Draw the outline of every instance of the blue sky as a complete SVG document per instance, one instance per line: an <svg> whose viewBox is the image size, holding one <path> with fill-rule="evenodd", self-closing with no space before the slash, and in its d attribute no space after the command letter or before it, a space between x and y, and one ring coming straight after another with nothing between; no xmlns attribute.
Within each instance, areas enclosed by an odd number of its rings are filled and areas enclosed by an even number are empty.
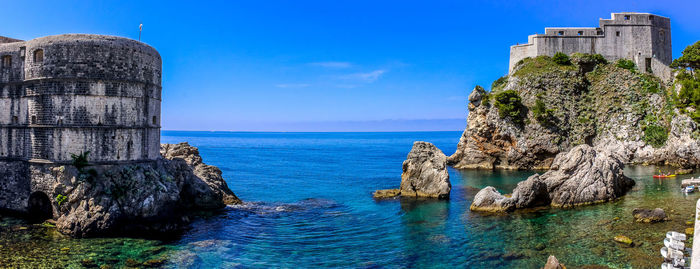
<svg viewBox="0 0 700 269"><path fill-rule="evenodd" d="M138 23L144 23L142 40L158 49L163 59L163 79L162 128L168 130L297 131L361 131L462 130L466 124L466 98L475 85L489 86L493 80L507 73L510 44L527 42L527 35L543 31L546 26L597 26L598 18L608 18L613 11L651 12L671 18L674 57L678 57L683 48L700 39L700 22L696 14L700 7L697 1L339 1L178 1L148 2L147 1L16 1L3 3L2 35L26 40L41 36L65 33L87 33L116 35L138 39Z"/></svg>

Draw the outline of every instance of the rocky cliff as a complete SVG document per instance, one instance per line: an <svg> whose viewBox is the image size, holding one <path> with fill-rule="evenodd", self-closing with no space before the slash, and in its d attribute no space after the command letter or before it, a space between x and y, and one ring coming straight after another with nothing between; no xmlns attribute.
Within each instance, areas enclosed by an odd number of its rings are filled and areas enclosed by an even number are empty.
<svg viewBox="0 0 700 269"><path fill-rule="evenodd" d="M66 165L31 163L21 161L0 163L0 175L14 175L12 189L5 189L1 192L5 194L14 193L13 203L0 201L4 209L22 212L40 220L48 218L56 220L56 227L60 232L76 237L86 237L108 235L154 235L178 231L185 227L193 214L203 211L222 209L227 204L240 204L241 202L227 186L218 168L204 164L196 148L184 143L174 145L162 144L161 151L163 157L154 161L136 162L127 164L99 165L82 164Z"/></svg>
<svg viewBox="0 0 700 269"><path fill-rule="evenodd" d="M511 169L548 169L558 153L567 151L577 145L588 144L600 151L612 152L626 163L665 164L689 168L700 166L700 131L697 123L676 108L674 101L678 88L651 75L624 68L592 55L574 55L568 63L557 63L547 56L526 59L519 63L511 74L494 82L490 93L477 86L469 97L467 127L460 140L457 151L448 158L448 163L456 168Z"/></svg>

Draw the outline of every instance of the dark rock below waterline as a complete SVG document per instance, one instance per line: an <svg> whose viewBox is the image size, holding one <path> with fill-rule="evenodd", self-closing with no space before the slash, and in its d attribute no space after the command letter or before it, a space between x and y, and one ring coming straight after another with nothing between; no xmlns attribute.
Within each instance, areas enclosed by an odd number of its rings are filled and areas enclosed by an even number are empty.
<svg viewBox="0 0 700 269"><path fill-rule="evenodd" d="M503 212L542 205L550 205L556 207L570 207L610 201L622 196L635 184L633 180L623 174L624 165L617 157L606 152L597 152L591 147L585 144L574 147L571 151L557 155L550 170L541 175L536 174L523 181L519 182L510 197L503 196L494 187L486 187L477 193L470 208L472 211Z"/></svg>
<svg viewBox="0 0 700 269"><path fill-rule="evenodd" d="M635 208L633 211L633 215L636 222L651 223L660 222L669 220L668 216L663 209L659 208L651 209Z"/></svg>
<svg viewBox="0 0 700 269"><path fill-rule="evenodd" d="M377 199L390 198L398 196L422 198L437 198L444 199L448 198L451 190L451 185L446 167L446 162L447 158L442 151L432 144L428 142L416 141L413 146L402 166L403 171L401 183L399 189L395 189L379 190L374 192L373 197Z"/></svg>

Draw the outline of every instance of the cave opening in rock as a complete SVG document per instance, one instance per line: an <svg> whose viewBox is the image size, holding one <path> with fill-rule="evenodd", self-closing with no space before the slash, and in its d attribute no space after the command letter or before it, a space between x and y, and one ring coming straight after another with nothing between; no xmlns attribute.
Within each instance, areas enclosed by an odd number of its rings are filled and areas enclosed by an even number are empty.
<svg viewBox="0 0 700 269"><path fill-rule="evenodd" d="M50 199L45 193L41 192L35 192L30 195L28 203L28 209L27 209L29 216L28 215L29 220L36 223L45 221L45 220L53 218L53 211Z"/></svg>

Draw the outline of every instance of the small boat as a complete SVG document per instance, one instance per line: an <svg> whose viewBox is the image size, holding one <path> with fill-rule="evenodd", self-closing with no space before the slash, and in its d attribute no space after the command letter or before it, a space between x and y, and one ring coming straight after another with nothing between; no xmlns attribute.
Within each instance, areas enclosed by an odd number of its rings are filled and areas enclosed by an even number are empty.
<svg viewBox="0 0 700 269"><path fill-rule="evenodd" d="M669 178L676 177L676 175L674 174L660 174L658 175L653 175L653 178Z"/></svg>
<svg viewBox="0 0 700 269"><path fill-rule="evenodd" d="M691 193L695 191L695 187L692 185L690 186L686 186L683 190L683 192L687 193Z"/></svg>
<svg viewBox="0 0 700 269"><path fill-rule="evenodd" d="M676 232L674 231L668 231L666 235L667 238L678 241L685 241L687 237L686 236L685 234Z"/></svg>
<svg viewBox="0 0 700 269"><path fill-rule="evenodd" d="M665 238L664 241L663 240L665 246L670 249L676 249L674 250L684 251L685 249L685 245L683 242L670 239L671 238Z"/></svg>
<svg viewBox="0 0 700 269"><path fill-rule="evenodd" d="M666 259L673 260L677 260L684 259L684 256L683 252L677 250L666 248L668 247L662 247L660 251L662 256Z"/></svg>

